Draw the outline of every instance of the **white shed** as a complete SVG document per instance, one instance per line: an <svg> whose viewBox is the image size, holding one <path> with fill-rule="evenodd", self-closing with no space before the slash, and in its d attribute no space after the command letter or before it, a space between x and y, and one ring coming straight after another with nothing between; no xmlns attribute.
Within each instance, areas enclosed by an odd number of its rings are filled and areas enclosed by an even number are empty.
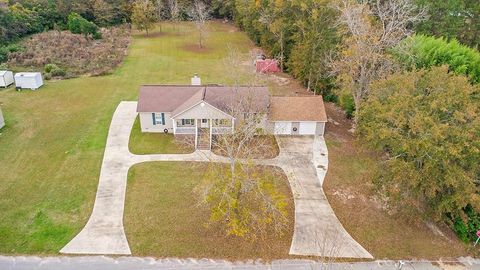
<svg viewBox="0 0 480 270"><path fill-rule="evenodd" d="M4 127L5 125L5 123L1 108L0 109L0 129Z"/></svg>
<svg viewBox="0 0 480 270"><path fill-rule="evenodd" d="M0 87L5 87L5 88L14 83L13 71L0 71Z"/></svg>
<svg viewBox="0 0 480 270"><path fill-rule="evenodd" d="M19 89L28 89L35 90L39 88L43 85L43 81L41 73L37 72L19 72L21 73L16 73L14 77L15 79L16 88Z"/></svg>
<svg viewBox="0 0 480 270"><path fill-rule="evenodd" d="M269 120L272 124L273 133L276 135L316 135L323 136L325 131L325 126L327 119L322 96L299 96L297 97L270 97L270 103Z"/></svg>

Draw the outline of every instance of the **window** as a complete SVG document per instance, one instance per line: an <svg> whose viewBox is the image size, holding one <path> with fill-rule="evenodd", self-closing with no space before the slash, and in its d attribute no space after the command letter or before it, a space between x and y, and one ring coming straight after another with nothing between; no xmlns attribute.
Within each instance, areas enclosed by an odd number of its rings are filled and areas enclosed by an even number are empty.
<svg viewBox="0 0 480 270"><path fill-rule="evenodd" d="M152 113L153 126L154 125L165 125L165 114L163 113Z"/></svg>
<svg viewBox="0 0 480 270"><path fill-rule="evenodd" d="M182 119L181 121L181 125L184 126L193 126L195 124L195 120L193 119Z"/></svg>

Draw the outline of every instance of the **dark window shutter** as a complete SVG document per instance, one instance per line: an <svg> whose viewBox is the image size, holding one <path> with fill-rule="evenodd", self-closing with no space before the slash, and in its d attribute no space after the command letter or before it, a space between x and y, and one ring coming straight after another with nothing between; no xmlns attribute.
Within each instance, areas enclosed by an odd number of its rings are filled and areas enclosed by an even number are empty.
<svg viewBox="0 0 480 270"><path fill-rule="evenodd" d="M182 125L185 125L185 119L182 119Z"/></svg>
<svg viewBox="0 0 480 270"><path fill-rule="evenodd" d="M156 125L156 120L155 113L152 113L153 126L154 125Z"/></svg>
<svg viewBox="0 0 480 270"><path fill-rule="evenodd" d="M165 125L165 114L163 113L161 114L162 118L162 125Z"/></svg>

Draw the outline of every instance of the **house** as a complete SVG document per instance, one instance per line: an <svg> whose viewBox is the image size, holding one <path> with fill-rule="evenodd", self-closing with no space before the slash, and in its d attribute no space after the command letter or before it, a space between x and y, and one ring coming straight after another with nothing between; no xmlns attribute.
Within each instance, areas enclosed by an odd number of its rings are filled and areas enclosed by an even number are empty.
<svg viewBox="0 0 480 270"><path fill-rule="evenodd" d="M268 87L251 87L247 86L231 87L216 85L143 85L140 89L137 111L139 115L142 132L156 132L171 133L175 135L190 136L194 139L196 148L207 149L211 148L212 137L216 135L234 132L236 123L250 119L248 114L257 114L264 115L264 119L258 122L258 127L279 135L323 135L326 121L327 122L322 96L292 97L270 97Z"/></svg>
<svg viewBox="0 0 480 270"><path fill-rule="evenodd" d="M5 123L1 108L0 109L0 129L2 129L5 125Z"/></svg>
<svg viewBox="0 0 480 270"><path fill-rule="evenodd" d="M43 85L43 81L41 73L37 72L20 72L15 74L14 78L16 87L18 90L23 89L28 89L35 90L39 88Z"/></svg>

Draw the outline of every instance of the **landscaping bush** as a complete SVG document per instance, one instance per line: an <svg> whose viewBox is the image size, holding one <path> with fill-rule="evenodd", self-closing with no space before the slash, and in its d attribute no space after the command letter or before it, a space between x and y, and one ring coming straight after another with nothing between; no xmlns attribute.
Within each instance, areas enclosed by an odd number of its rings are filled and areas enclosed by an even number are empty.
<svg viewBox="0 0 480 270"><path fill-rule="evenodd" d="M26 49L9 54L9 59L7 63L11 66L20 67L34 67L40 69L45 69L45 73L52 77L75 77L83 74L96 75L100 75L108 73L122 62L130 41L130 33L128 27L117 27L109 29L102 29L103 38L100 40L94 40L85 37L79 34L73 34L68 31L52 31L36 34L25 40L20 44Z"/></svg>
<svg viewBox="0 0 480 270"><path fill-rule="evenodd" d="M68 21L67 25L69 30L74 34L82 34L86 36L91 35L95 39L99 39L103 36L100 35L102 34L98 32L98 26L92 22L89 21L83 18L83 17L76 13L72 12L68 17Z"/></svg>
<svg viewBox="0 0 480 270"><path fill-rule="evenodd" d="M9 54L20 50L21 48L21 46L17 44L13 43L15 44L11 44L4 46L0 46L0 63L2 63L8 60L8 56Z"/></svg>

